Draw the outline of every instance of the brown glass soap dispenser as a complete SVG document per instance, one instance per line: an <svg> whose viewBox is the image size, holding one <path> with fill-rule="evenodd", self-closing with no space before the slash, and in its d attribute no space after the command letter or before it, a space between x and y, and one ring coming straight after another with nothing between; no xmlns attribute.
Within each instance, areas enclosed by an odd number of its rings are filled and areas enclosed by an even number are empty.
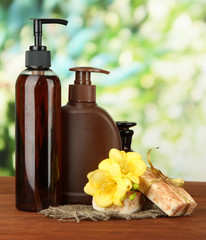
<svg viewBox="0 0 206 240"><path fill-rule="evenodd" d="M30 50L26 52L26 68L19 76L16 83L16 120L15 122L16 128L16 205L17 209L25 211L36 211L56 205L60 203L61 191L60 179L61 171L61 108L61 85L58 77L49 67L51 66L50 53L45 46L42 46L42 24L47 24L54 23L67 25L67 21L62 19L41 19L32 19L34 23L34 46L30 46Z"/></svg>
<svg viewBox="0 0 206 240"><path fill-rule="evenodd" d="M91 72L109 74L108 71L90 67L75 67L68 70L76 72L76 78L73 85L69 85L69 101L66 105L62 107L62 158L63 170L62 174L63 178L62 185L62 197L63 203L87 204L91 204L91 197L84 192L84 187L87 182L87 174L93 170L97 169L99 162L108 157L108 154L111 148L121 149L121 139L117 127L115 123L106 111L99 107L96 102L96 86L91 84L90 76Z"/></svg>

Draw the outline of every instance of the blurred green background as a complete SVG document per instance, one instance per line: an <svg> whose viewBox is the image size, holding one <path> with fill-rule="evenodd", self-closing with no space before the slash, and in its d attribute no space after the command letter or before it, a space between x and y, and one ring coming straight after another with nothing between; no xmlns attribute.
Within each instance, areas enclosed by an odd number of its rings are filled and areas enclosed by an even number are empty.
<svg viewBox="0 0 206 240"><path fill-rule="evenodd" d="M93 83L97 85L97 103L108 111L112 116L114 120L124 120L137 122L137 126L133 128L135 132L133 140L132 148L142 154L145 161L148 148L160 146L160 150L152 152L153 163L165 173L172 177L180 177L186 180L201 181L206 181L206 55L206 0L200 0L103 0L37 0L33 1L21 0L1 0L0 7L0 176L15 175L15 101L15 82L17 77L24 68L24 53L33 42L32 22L29 17L41 17L64 18L70 21L68 26L52 25L43 26L43 42L52 53L52 68L60 78L62 83L62 105L67 104L68 84L72 83L74 78L73 73L68 71L69 67L87 65L101 68L111 71L110 76L93 74Z"/></svg>

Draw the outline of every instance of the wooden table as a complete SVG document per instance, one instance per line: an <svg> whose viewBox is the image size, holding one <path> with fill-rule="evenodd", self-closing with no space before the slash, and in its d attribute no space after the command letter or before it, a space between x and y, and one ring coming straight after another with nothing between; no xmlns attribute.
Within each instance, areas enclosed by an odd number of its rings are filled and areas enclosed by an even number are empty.
<svg viewBox="0 0 206 240"><path fill-rule="evenodd" d="M193 239L195 240L206 239L206 182L188 182L185 184L185 188L195 199L198 205L192 215L188 217L182 217L170 218L166 217L162 218L138 220L111 220L106 222L102 221L95 222L89 221L83 221L79 223L73 222L59 222L55 219L47 218L37 213L27 213L16 210L15 205L15 177L0 177L0 240L20 239L22 240L26 239L31 240L35 239L42 240L52 239L59 240L93 239L97 240L102 239L124 240L162 239L166 240L169 239L173 240L184 239Z"/></svg>

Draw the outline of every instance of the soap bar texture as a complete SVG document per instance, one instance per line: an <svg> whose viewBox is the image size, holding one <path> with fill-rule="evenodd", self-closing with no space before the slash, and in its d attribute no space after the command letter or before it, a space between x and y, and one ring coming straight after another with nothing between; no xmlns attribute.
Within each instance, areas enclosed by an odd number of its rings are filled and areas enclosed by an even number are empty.
<svg viewBox="0 0 206 240"><path fill-rule="evenodd" d="M104 208L98 206L93 198L92 204L94 209L95 209L102 212L106 212L110 211L117 212L121 214L129 214L143 210L145 203L143 194L139 192L136 192L136 194L134 200L130 200L129 197L132 192L127 192L127 195L124 201L123 202L123 206L121 207L117 207L119 206L112 205L108 207Z"/></svg>
<svg viewBox="0 0 206 240"><path fill-rule="evenodd" d="M163 180L156 174L148 169L147 169L145 173L140 177L140 186L138 190L147 196L148 200L149 199L155 204L163 211L169 216L177 216L190 215L193 211L197 205L193 198L181 187L174 186L176 187L172 188L168 183Z"/></svg>

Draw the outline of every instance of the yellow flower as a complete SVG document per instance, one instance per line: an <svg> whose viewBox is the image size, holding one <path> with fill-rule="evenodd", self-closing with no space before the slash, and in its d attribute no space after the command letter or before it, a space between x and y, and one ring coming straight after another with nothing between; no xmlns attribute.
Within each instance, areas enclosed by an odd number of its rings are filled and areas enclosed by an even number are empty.
<svg viewBox="0 0 206 240"><path fill-rule="evenodd" d="M122 206L121 198L122 198L131 187L131 181L127 179L122 178L120 168L117 164L113 164L113 166L108 170L102 170L98 169L94 171L89 173L87 176L89 182L85 185L84 190L86 193L93 196L96 203L101 207L107 207L113 204L117 206Z"/></svg>
<svg viewBox="0 0 206 240"><path fill-rule="evenodd" d="M106 170L111 168L114 164L118 164L120 166L121 172L123 178L128 178L133 182L139 184L139 176L141 176L146 170L146 164L142 161L142 157L139 153L133 152L129 152L125 153L124 151L120 151L116 149L111 149L109 153L109 158L104 160L99 164L98 168L102 170Z"/></svg>

